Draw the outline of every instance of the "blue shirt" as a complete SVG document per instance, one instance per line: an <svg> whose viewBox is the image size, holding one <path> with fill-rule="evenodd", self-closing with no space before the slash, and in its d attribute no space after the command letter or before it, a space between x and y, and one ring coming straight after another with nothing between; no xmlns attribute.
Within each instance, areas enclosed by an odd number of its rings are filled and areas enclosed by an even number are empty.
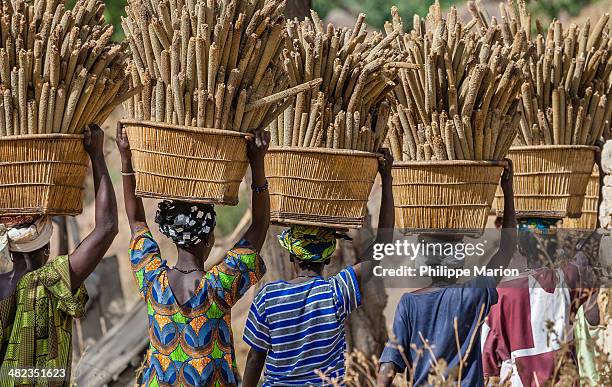
<svg viewBox="0 0 612 387"><path fill-rule="evenodd" d="M353 268L349 267L329 279L319 277L309 281L300 283L290 283L283 281L271 283L262 288L255 298L246 323L244 337L245 342L258 351L267 352L265 367L265 386L277 385L290 386L322 385L323 381L316 370L325 374L326 378L338 380L342 385L344 376L344 353L346 349L344 323L349 314L360 305L361 298L357 279Z"/></svg>
<svg viewBox="0 0 612 387"><path fill-rule="evenodd" d="M393 363L403 372L407 367L414 372L414 385L426 385L432 361L444 359L448 365L447 372L458 368L460 356L465 356L469 347L469 354L463 366L462 377L464 386L484 386L480 339L480 328L491 307L497 302L496 281L490 277L478 277L460 286L436 289L429 292L404 294L397 307L393 325L393 329L395 340L389 340L380 359L381 363ZM462 354L458 355L454 324L455 317L457 321L457 330ZM427 340L435 356L435 360L423 343L423 339ZM422 348L421 356L416 352ZM416 349L410 346L416 344Z"/></svg>

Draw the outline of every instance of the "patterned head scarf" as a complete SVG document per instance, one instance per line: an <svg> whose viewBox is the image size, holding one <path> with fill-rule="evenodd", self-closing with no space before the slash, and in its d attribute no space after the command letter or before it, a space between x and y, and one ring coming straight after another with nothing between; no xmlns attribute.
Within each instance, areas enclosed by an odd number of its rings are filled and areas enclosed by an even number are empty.
<svg viewBox="0 0 612 387"><path fill-rule="evenodd" d="M158 210L154 221L159 224L159 228L161 233L171 239L176 244L183 247L189 247L194 246L203 241L207 242L216 224L216 214L214 210L214 206L210 204L192 204L175 201L161 201L158 206Z"/></svg>
<svg viewBox="0 0 612 387"><path fill-rule="evenodd" d="M6 259L10 259L10 255L9 251L27 253L41 249L49 243L53 232L53 229L51 217L45 216L34 217L31 216L27 217L18 217L0 220L0 257Z"/></svg>
<svg viewBox="0 0 612 387"><path fill-rule="evenodd" d="M556 225L558 221L557 219L539 218L526 218L518 220L518 232L530 232L542 236L550 236L555 235L557 230Z"/></svg>
<svg viewBox="0 0 612 387"><path fill-rule="evenodd" d="M316 263L325 261L332 255L336 248L336 238L349 239L348 237L337 233L333 229L320 227L300 226L297 225L285 230L278 236L279 243L299 260Z"/></svg>

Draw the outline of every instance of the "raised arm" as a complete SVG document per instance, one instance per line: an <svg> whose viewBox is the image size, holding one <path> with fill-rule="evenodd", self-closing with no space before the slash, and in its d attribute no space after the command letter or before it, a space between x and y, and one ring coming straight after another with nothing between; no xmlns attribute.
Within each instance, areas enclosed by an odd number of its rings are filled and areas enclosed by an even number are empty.
<svg viewBox="0 0 612 387"><path fill-rule="evenodd" d="M147 226L146 219L146 215L143 204L142 199L135 195L136 182L132 162L132 157L130 145L125 130L122 125L118 122L116 140L121 157L123 188L123 193L126 211L132 234L142 228Z"/></svg>
<svg viewBox="0 0 612 387"><path fill-rule="evenodd" d="M266 237L270 222L270 202L264 166L264 158L269 146L270 137L270 133L262 130L255 131L255 137L248 140L247 153L252 174L252 193L251 197L252 207L252 221L251 225L245 233L243 238L250 242L257 251L261 250Z"/></svg>
<svg viewBox="0 0 612 387"><path fill-rule="evenodd" d="M267 354L268 353L255 350L256 349L251 348L248 354L246 363L245 368L243 380L243 387L257 387L261 376L262 371L264 367Z"/></svg>
<svg viewBox="0 0 612 387"><path fill-rule="evenodd" d="M366 260L354 266L355 273L360 283L360 286L363 290L363 285L370 279L373 274L373 268L381 262L373 259L373 249L375 244L390 243L393 241L393 233L395 220L394 203L392 188L392 177L391 173L393 162L393 158L388 149L381 149L383 157L379 162L379 173L381 177L382 184L381 203L379 216L377 236L375 240L366 251L365 256Z"/></svg>
<svg viewBox="0 0 612 387"><path fill-rule="evenodd" d="M513 188L513 165L511 160L506 159L507 165L504 170L500 183L504 197L504 214L503 214L500 246L498 252L492 257L487 266L488 268L497 269L501 266L506 267L509 263L517 248L517 223L514 203ZM496 277L497 282L501 281L502 277Z"/></svg>
<svg viewBox="0 0 612 387"><path fill-rule="evenodd" d="M599 182L598 200L597 209L601 208L601 203L602 205L604 195L603 194L603 188L605 187L604 180L606 175L603 171L602 162L602 151L604 145L602 141L598 141L596 145L597 147L595 154L595 164L597 165L599 174L599 179L598 184ZM596 227L596 231L601 228L600 218L601 217L597 216Z"/></svg>
<svg viewBox="0 0 612 387"><path fill-rule="evenodd" d="M104 158L103 150L104 138L104 133L96 124L85 129L84 146L90 157L92 166L95 195L95 225L93 230L81 243L70 256L70 271L72 288L76 290L93 271L109 248L118 232L117 205L114 191Z"/></svg>

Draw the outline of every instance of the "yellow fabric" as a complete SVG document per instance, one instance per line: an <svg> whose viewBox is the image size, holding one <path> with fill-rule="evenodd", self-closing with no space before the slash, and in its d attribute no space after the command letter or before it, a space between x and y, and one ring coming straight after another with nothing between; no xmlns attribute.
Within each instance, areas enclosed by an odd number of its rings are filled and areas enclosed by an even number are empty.
<svg viewBox="0 0 612 387"><path fill-rule="evenodd" d="M299 260L313 262L323 262L332 255L336 248L336 241L337 235L333 229L320 227L300 226L295 225L285 230L278 236L279 243Z"/></svg>

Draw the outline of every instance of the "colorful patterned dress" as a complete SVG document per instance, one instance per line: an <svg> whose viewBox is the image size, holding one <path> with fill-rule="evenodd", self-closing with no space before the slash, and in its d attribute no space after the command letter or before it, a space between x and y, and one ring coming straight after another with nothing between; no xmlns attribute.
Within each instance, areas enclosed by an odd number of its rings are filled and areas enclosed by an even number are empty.
<svg viewBox="0 0 612 387"><path fill-rule="evenodd" d="M148 386L174 385L179 386L231 386L237 384L237 373L231 326L231 309L253 284L260 280L265 272L265 266L260 256L246 240L242 240L226 254L225 259L205 274L194 294L184 305L179 305L168 283L166 260L161 259L159 247L146 227L134 234L130 248L130 257L132 266L141 294L147 303L150 345L147 355L142 384Z"/></svg>
<svg viewBox="0 0 612 387"><path fill-rule="evenodd" d="M70 375L72 340L72 317L82 317L85 312L85 306L88 298L84 285L73 293L70 283L69 256L59 256L39 269L25 274L18 283L13 296L0 301L0 364L3 372L18 368L42 368L64 370L61 375L57 374L58 378L49 383L44 379L38 379L35 384L27 381L17 381L5 375L0 375L0 387L17 385L70 386Z"/></svg>

